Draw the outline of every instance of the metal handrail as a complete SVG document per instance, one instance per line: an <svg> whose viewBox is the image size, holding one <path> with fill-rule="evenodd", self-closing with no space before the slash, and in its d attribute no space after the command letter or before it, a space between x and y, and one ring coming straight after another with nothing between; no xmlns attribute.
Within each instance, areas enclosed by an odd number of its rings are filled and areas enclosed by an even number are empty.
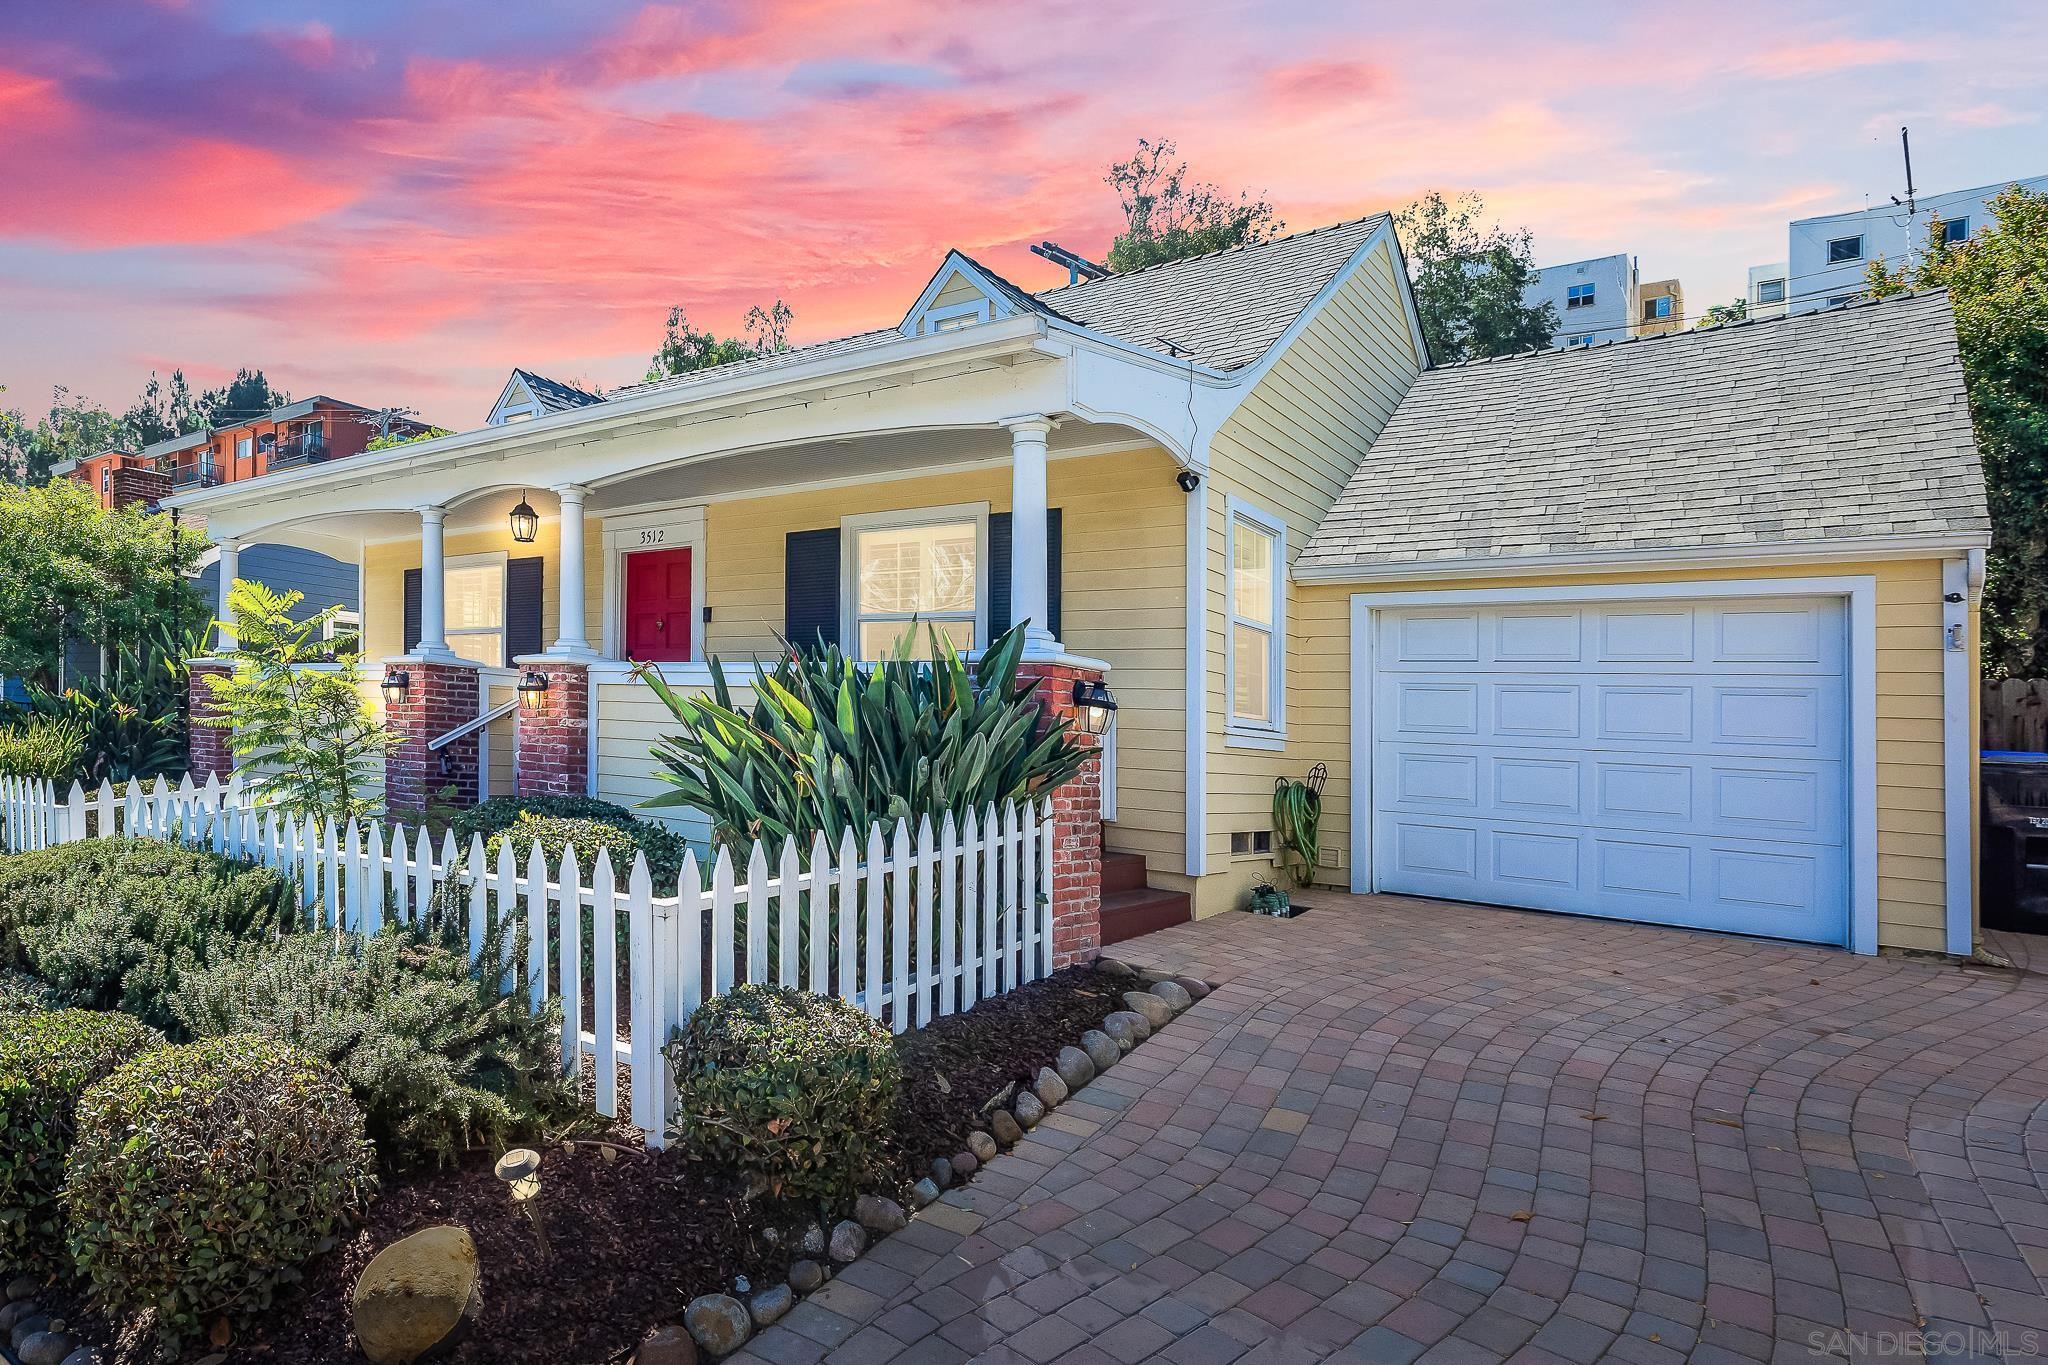
<svg viewBox="0 0 2048 1365"><path fill-rule="evenodd" d="M480 730L514 710L518 704L517 696L485 712L476 718L437 738L428 740L428 751L437 751L456 741Z"/></svg>

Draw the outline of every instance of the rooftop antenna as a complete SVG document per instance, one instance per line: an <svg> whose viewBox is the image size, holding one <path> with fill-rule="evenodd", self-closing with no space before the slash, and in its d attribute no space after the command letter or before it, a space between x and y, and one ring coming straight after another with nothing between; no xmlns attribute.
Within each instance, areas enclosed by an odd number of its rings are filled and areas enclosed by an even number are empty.
<svg viewBox="0 0 2048 1365"><path fill-rule="evenodd" d="M1909 129L1902 125L1900 132L1902 151L1906 181L1906 197L1903 203L1897 195L1891 196L1891 202L1896 206L1905 206L1908 210L1909 220L1917 215L1917 201L1911 161Z"/></svg>
<svg viewBox="0 0 2048 1365"><path fill-rule="evenodd" d="M1048 240L1028 248L1032 253L1068 269L1070 287L1084 280L1091 281L1106 278L1112 271Z"/></svg>

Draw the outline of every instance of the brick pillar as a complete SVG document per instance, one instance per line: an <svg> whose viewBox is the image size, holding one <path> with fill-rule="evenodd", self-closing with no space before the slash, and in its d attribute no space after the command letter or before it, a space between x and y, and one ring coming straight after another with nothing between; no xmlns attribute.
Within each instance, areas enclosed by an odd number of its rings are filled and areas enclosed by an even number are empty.
<svg viewBox="0 0 2048 1365"><path fill-rule="evenodd" d="M216 662L193 662L188 671L188 711L191 723L188 728L188 773L196 783L202 783L211 775L225 782L232 773L233 763L229 730L199 723L202 717L217 715L221 711L212 688L206 681L207 676L226 676L231 670L228 665Z"/></svg>
<svg viewBox="0 0 2048 1365"><path fill-rule="evenodd" d="M1102 817L1100 739L1077 730L1074 738L1092 752L1082 769L1054 794L1053 905L1053 966L1060 968L1096 958L1101 948L1102 852ZM1044 713L1069 717L1074 710L1073 691L1075 681L1103 677L1099 671L1063 663L1035 662L1027 658L1018 667L1019 680L1040 679L1036 697Z"/></svg>
<svg viewBox="0 0 2048 1365"><path fill-rule="evenodd" d="M395 739L386 759L386 805L392 813L422 814L444 789L451 789L447 800L463 808L478 802L478 735L474 733L439 750L429 750L429 742L480 715L478 670L474 665L406 659L386 663L386 674L403 669L409 676L409 691L403 702L386 704L385 726Z"/></svg>
<svg viewBox="0 0 2048 1365"><path fill-rule="evenodd" d="M590 702L588 668L584 663L547 658L520 661L521 674L538 673L547 679L548 688L538 708L522 702L518 712L516 790L519 795L583 796L587 794Z"/></svg>

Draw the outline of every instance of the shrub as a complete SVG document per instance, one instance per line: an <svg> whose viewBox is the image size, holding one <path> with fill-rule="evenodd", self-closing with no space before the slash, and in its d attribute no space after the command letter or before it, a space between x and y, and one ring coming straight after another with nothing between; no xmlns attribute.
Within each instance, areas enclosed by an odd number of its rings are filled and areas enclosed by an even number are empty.
<svg viewBox="0 0 2048 1365"><path fill-rule="evenodd" d="M57 1203L63 1181L65 1157L72 1144L76 1109L81 1094L92 1084L144 1053L165 1045L162 1035L126 1015L75 1010L9 1016L0 1035L0 1265L29 1265L46 1270L63 1251L63 1231Z"/></svg>
<svg viewBox="0 0 2048 1365"><path fill-rule="evenodd" d="M845 1001L785 988L746 984L703 1005L669 1047L678 1089L677 1128L683 1140L707 1157L759 1179L774 1196L840 1208L881 1174L901 1073L891 1035L881 1024Z"/></svg>
<svg viewBox="0 0 2048 1365"><path fill-rule="evenodd" d="M0 861L0 963L24 966L51 986L65 1003L91 1008L119 1008L167 1032L176 1026L169 1007L184 960L214 956L234 941L270 937L293 926L294 886L277 871L154 840L94 839L21 854Z"/></svg>
<svg viewBox="0 0 2048 1365"><path fill-rule="evenodd" d="M25 973L0 967L0 1016L43 1012L59 1008L62 1002L58 994L45 983Z"/></svg>
<svg viewBox="0 0 2048 1365"><path fill-rule="evenodd" d="M359 1109L332 1070L291 1046L255 1036L239 1035L153 1051L88 1089L78 1106L77 1132L61 1197L72 1258L104 1302L121 1313L154 1308L158 1340L170 1355L221 1317L242 1321L268 1307L277 1289L299 1278L298 1265L334 1244L342 1230L365 1212L374 1192L373 1157Z"/></svg>
<svg viewBox="0 0 2048 1365"><path fill-rule="evenodd" d="M76 722L42 716L32 716L0 730L0 774L67 784L81 774L86 745L85 729Z"/></svg>
<svg viewBox="0 0 2048 1365"><path fill-rule="evenodd" d="M499 997L495 979L484 980L470 966L466 951L429 941L417 931L394 925L372 941L335 943L325 936L300 935L253 947L186 976L174 1007L180 1024L195 1038L257 1033L292 1044L336 1069L364 1113L368 1133L386 1163L398 1167L450 1163L467 1149L494 1147L536 1131L544 1118L566 1112L574 1098L560 1071L555 1017L529 1014L523 996ZM483 961L503 960L487 945Z"/></svg>
<svg viewBox="0 0 2048 1365"><path fill-rule="evenodd" d="M678 880L687 841L666 826L637 816L617 804L584 797L554 796L494 797L452 817L449 828L464 849L473 835L481 834L488 842L499 833L536 820L550 825L561 821L594 822L624 832L639 851L647 857L652 878L657 887ZM594 846L586 856L583 837L576 838L580 864L586 871L596 855ZM622 871L632 863L629 853L621 864L619 852L614 847L613 858ZM525 846L523 839L514 847L524 868Z"/></svg>
<svg viewBox="0 0 2048 1365"><path fill-rule="evenodd" d="M930 663L911 658L914 636L907 631L894 657L875 664L856 663L836 645L793 649L774 668L762 670L751 707L735 706L720 661L711 660L712 696L676 694L649 665L635 669L683 728L654 748L659 777L672 788L644 804L693 807L709 813L719 842L742 849L751 840L808 842L820 831L834 847L849 828L862 839L872 824L956 815L1013 799L1034 800L1056 789L1081 769L1089 752L1076 743L1071 719L1042 716L1036 681L1017 679L1025 631L1019 624L992 642L971 670L932 630Z"/></svg>

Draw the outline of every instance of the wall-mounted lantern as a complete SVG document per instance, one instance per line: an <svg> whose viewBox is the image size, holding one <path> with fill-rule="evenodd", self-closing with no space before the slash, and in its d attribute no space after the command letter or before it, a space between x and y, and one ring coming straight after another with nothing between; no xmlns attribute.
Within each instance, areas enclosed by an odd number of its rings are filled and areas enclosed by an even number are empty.
<svg viewBox="0 0 2048 1365"><path fill-rule="evenodd" d="M548 688L548 680L545 674L537 671L529 671L523 675L517 687L518 695L524 708L529 711L539 711L544 707Z"/></svg>
<svg viewBox="0 0 2048 1365"><path fill-rule="evenodd" d="M389 669L385 672L380 688L385 704L389 707L402 704L408 696L410 683L409 673L403 669Z"/></svg>
<svg viewBox="0 0 2048 1365"><path fill-rule="evenodd" d="M513 539L519 544L530 544L536 540L539 524L539 514L528 504L522 492L521 500L510 513L510 526Z"/></svg>
<svg viewBox="0 0 2048 1365"><path fill-rule="evenodd" d="M1117 705L1114 695L1100 678L1077 680L1074 685L1073 696L1077 720L1084 731L1092 736L1100 736L1106 732L1113 720Z"/></svg>

